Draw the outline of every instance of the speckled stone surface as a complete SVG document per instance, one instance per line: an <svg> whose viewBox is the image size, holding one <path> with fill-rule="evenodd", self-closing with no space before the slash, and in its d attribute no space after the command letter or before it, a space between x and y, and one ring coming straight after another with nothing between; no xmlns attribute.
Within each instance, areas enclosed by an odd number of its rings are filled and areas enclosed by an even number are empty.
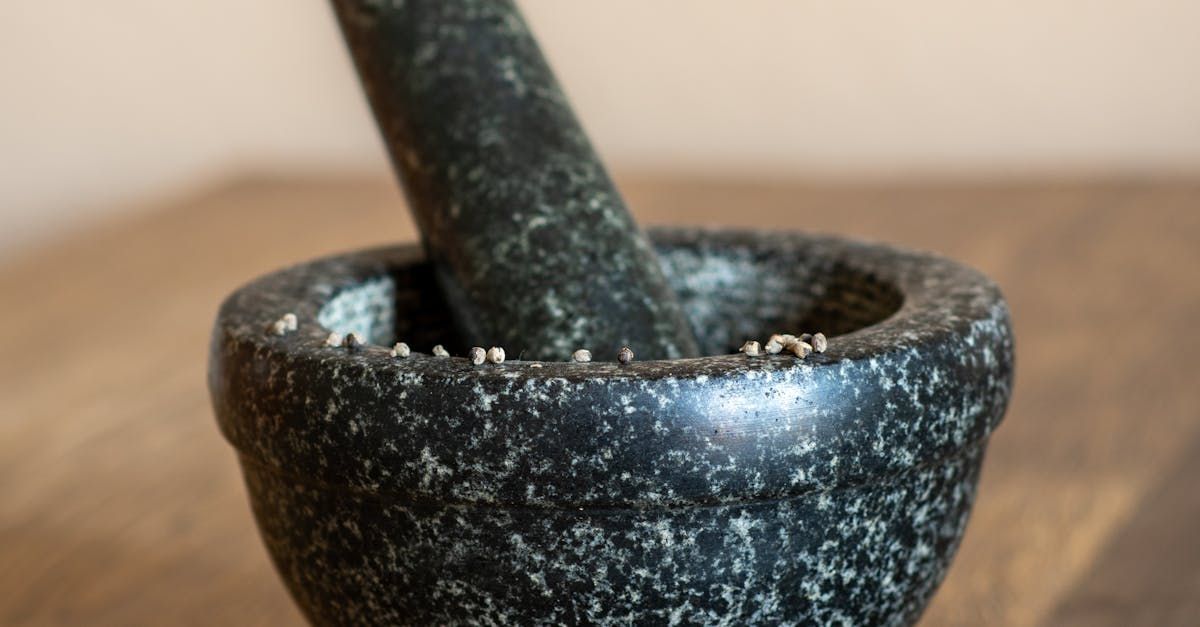
<svg viewBox="0 0 1200 627"><path fill-rule="evenodd" d="M649 242L633 221L516 7L507 0L332 0L336 12L426 246L461 333L475 346L504 345L512 356L562 360L581 347L606 355L625 345L637 345L645 358L673 358L699 355L693 335L653 255Z"/></svg>
<svg viewBox="0 0 1200 627"><path fill-rule="evenodd" d="M1007 307L996 287L979 273L938 257L824 236L662 230L653 234L663 268L709 357L619 365L600 353L592 363L518 361L472 366L450 324L431 269L415 246L375 250L312 262L265 277L234 293L221 308L213 336L210 384L219 425L239 453L262 538L306 616L320 624L908 624L914 622L943 576L966 525L986 441L1004 413L1012 380L1012 344ZM787 354L755 358L733 353L745 338L819 329L831 336L828 351L800 360ZM329 331L361 333L371 343L356 350L322 345ZM295 312L299 327L281 336L268 332L274 319ZM400 338L416 351L405 360L392 357L387 348ZM427 354L434 343L445 343L455 357L438 359Z"/></svg>

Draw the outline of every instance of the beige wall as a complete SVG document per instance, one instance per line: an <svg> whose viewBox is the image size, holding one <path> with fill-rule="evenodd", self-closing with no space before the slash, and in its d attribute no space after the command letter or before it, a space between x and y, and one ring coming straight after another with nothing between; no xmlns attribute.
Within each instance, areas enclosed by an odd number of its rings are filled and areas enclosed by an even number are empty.
<svg viewBox="0 0 1200 627"><path fill-rule="evenodd" d="M1195 0L876 0L605 0L524 0L523 5L595 139L615 169L646 168L818 176L898 176L920 174L1194 173L1200 170L1200 6ZM6 0L0 4L0 248L10 250L42 233L200 181L248 168L260 170L385 168L382 153L324 0L278 0L181 2L168 0Z"/></svg>

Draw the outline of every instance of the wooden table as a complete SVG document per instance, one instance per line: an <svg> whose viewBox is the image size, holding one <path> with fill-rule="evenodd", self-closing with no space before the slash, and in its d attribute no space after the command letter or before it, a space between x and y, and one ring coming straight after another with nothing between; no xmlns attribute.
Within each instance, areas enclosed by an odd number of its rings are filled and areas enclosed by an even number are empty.
<svg viewBox="0 0 1200 627"><path fill-rule="evenodd" d="M623 186L643 223L691 223L834 231L939 251L973 265L997 279L1010 299L1018 337L1016 393L1006 421L993 440L976 509L960 554L925 618L925 625L1200 625L1200 226L1200 183L1139 181L1050 184L869 186L625 178ZM0 607L2 625L287 625L302 621L269 563L254 529L232 452L220 438L210 415L204 375L207 338L217 304L232 288L256 275L302 259L357 246L416 238L398 194L387 180L366 179L240 180L70 237L0 266Z"/></svg>

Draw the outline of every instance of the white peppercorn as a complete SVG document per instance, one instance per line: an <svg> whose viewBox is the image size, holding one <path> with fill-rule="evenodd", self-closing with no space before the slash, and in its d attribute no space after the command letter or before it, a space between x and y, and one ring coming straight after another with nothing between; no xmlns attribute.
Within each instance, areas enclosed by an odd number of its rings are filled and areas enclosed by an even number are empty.
<svg viewBox="0 0 1200 627"><path fill-rule="evenodd" d="M270 325L269 330L272 334L281 336L297 329L298 325L297 319L295 315L291 313L285 313L282 317L275 321Z"/></svg>

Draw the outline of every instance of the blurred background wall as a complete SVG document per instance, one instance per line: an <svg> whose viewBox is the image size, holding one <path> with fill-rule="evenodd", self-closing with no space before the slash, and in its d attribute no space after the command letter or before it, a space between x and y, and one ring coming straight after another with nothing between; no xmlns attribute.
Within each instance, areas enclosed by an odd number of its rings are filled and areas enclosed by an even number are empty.
<svg viewBox="0 0 1200 627"><path fill-rule="evenodd" d="M921 0L897 1L720 0L522 0L522 5L599 147L615 170L690 172L702 175L809 178L1167 176L1200 173L1200 4L1194 0ZM6 0L0 4L0 256L106 212L129 210L227 175L386 170L384 155L325 0L181 1L161 0Z"/></svg>

